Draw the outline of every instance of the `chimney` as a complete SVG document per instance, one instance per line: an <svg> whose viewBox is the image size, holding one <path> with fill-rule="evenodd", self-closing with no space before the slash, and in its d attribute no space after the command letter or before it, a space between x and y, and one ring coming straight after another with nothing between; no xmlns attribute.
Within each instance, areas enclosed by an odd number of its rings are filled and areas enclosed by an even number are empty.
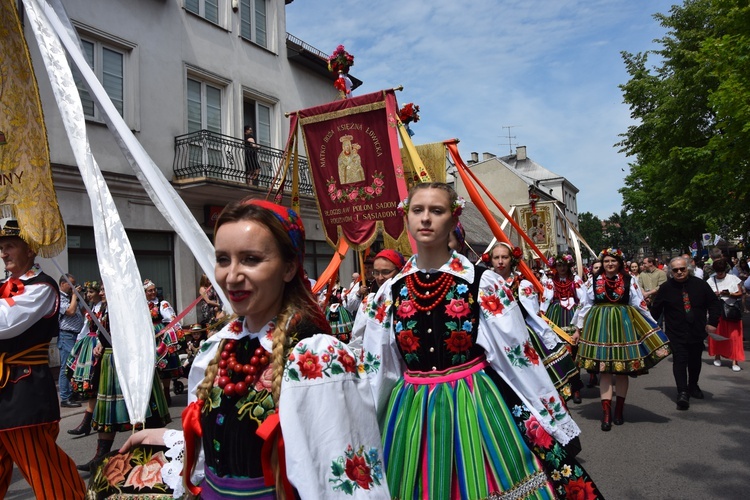
<svg viewBox="0 0 750 500"><path fill-rule="evenodd" d="M516 160L518 161L522 161L527 159L526 148L526 146L519 146L517 147Z"/></svg>
<svg viewBox="0 0 750 500"><path fill-rule="evenodd" d="M479 159L478 153L476 152L471 152L471 157L470 164L474 164L478 163Z"/></svg>
<svg viewBox="0 0 750 500"><path fill-rule="evenodd" d="M483 152L482 155L483 157L483 161L486 161L495 157L495 155L491 153L487 152Z"/></svg>

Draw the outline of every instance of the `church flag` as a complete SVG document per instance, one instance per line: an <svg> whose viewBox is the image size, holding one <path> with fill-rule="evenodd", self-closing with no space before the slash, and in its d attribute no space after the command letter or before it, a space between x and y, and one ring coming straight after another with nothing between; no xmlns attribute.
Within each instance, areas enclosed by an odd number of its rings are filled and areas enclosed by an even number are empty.
<svg viewBox="0 0 750 500"><path fill-rule="evenodd" d="M404 231L403 217L398 215L397 206L401 198L405 197L406 187L398 141L397 119L398 109L393 89L332 102L294 113L301 126L317 203L327 240L335 248L341 235L356 250L367 248L375 238L379 230L395 239Z"/></svg>

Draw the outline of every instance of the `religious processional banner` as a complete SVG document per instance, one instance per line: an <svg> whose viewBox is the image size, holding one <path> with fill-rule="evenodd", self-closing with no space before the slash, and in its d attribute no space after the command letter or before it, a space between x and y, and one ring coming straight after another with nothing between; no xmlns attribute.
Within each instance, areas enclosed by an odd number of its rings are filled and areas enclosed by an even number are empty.
<svg viewBox="0 0 750 500"><path fill-rule="evenodd" d="M553 202L538 202L533 205L516 205L519 221L521 227L539 249L543 253L548 256L556 255L557 251L556 244L556 230L554 222L554 213ZM523 243L525 256L532 259L538 257L528 244L524 241Z"/></svg>
<svg viewBox="0 0 750 500"><path fill-rule="evenodd" d="M66 240L65 231L52 180L46 130L35 76L21 25L17 15L17 4L11 0L0 0L0 217L5 218L17 218L22 237L41 257L53 257L65 248Z"/></svg>
<svg viewBox="0 0 750 500"><path fill-rule="evenodd" d="M301 125L318 207L329 244L336 246L341 235L356 250L367 248L380 230L396 240L403 231L403 219L397 212L400 195L406 192L403 169L399 149L396 117L399 110L392 89L338 101L296 112Z"/></svg>

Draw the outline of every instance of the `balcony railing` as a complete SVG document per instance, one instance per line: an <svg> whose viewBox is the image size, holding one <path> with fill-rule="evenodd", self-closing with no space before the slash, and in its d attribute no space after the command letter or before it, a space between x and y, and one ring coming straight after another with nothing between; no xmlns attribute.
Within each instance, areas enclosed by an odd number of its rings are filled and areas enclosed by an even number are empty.
<svg viewBox="0 0 750 500"><path fill-rule="evenodd" d="M175 137L175 154L173 167L175 179L183 181L192 179L211 180L255 186L265 189L274 184L277 172L284 167L285 151L261 145L255 149L260 169L255 172L246 152L243 140L205 130ZM300 195L313 195L312 183L306 158L301 156L299 160L300 180ZM287 179L284 185L284 191L291 191L291 179Z"/></svg>

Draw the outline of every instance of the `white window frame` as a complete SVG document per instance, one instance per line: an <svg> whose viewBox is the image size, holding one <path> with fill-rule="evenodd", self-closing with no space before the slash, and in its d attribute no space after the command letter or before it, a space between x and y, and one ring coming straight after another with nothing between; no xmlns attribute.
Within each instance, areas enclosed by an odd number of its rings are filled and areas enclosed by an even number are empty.
<svg viewBox="0 0 750 500"><path fill-rule="evenodd" d="M123 102L121 115L132 131L140 131L139 106L140 102L138 85L139 77L139 48L137 44L86 25L74 22L74 26L81 40L93 44L94 52L93 70L99 81L103 84L103 51L106 49L122 55L123 84L122 95ZM85 114L85 118L89 121L100 123L104 123L103 114L95 103L93 114ZM71 64L74 74L79 73L75 65ZM88 91L79 87L79 91Z"/></svg>
<svg viewBox="0 0 750 500"><path fill-rule="evenodd" d="M255 105L255 117L256 123L251 124L255 133L255 140L260 144L270 147L274 147L276 136L276 130L275 126L278 122L277 117L277 107L279 100L271 96L265 94L245 87L242 89L243 103L245 99L254 101ZM259 106L267 107L269 111L269 122L267 127L268 133L268 140L261 136L261 128Z"/></svg>
<svg viewBox="0 0 750 500"><path fill-rule="evenodd" d="M188 4L189 0L183 0L183 6L184 10L189 13L199 17L204 20L212 24L222 27L226 27L227 13L227 8L228 0L192 0L198 3L198 12L188 8ZM216 20L206 17L206 3L208 2L215 3L217 11Z"/></svg>
<svg viewBox="0 0 750 500"><path fill-rule="evenodd" d="M272 50L271 26L269 21L272 17L270 12L272 5L268 0L240 0L240 37L268 50ZM259 40L258 31L259 21L257 11L258 4L262 4L265 10L264 17L264 32L265 40ZM243 31L243 27L249 24L250 28L250 37L246 36Z"/></svg>
<svg viewBox="0 0 750 500"><path fill-rule="evenodd" d="M221 123L220 131L211 131L219 134L228 135L227 131L230 122L229 103L231 103L231 81L213 73L194 67L186 65L186 69L184 77L184 106L185 116L184 129L188 134L188 79L201 83L201 126L200 130L207 130L207 113L205 113L207 103L205 99L207 85L219 89L221 93L220 101L221 105L220 119ZM198 141L189 145L189 155L200 155L201 164L223 163L224 154L218 149L210 144Z"/></svg>

